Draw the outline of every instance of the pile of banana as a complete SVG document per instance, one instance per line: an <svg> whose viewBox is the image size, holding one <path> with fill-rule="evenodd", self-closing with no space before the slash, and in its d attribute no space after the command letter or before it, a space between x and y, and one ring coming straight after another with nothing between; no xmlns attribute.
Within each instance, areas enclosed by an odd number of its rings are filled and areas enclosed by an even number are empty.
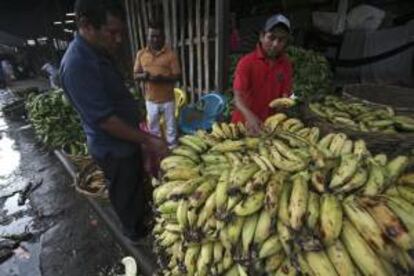
<svg viewBox="0 0 414 276"><path fill-rule="evenodd" d="M414 267L414 260L410 254L414 248L414 174L408 172L411 161L407 156L398 156L392 159L383 154L373 156L367 149L363 140L352 141L343 133L329 134L321 138L319 128L308 128L299 120L280 113L267 119L264 125L265 130L260 137L249 137L243 124L214 124L211 133L200 131L193 135L181 136L179 146L161 162L162 176L161 180L153 179L153 201L156 215L153 233L155 240L154 249L159 257L160 271L163 275L345 275L410 275Z"/></svg>
<svg viewBox="0 0 414 276"><path fill-rule="evenodd" d="M365 132L379 132L393 134L400 132L414 132L414 118L406 116L397 116L391 107L383 107L385 108L369 106L361 102L348 101L336 96L326 96L322 102L314 102L309 104L309 109L317 115L326 119L334 124L342 125L354 130Z"/></svg>
<svg viewBox="0 0 414 276"><path fill-rule="evenodd" d="M75 156L82 156L87 155L86 139L81 127L80 118L65 97L62 90L58 89L49 92L36 95L37 94L30 94L26 103L26 110L27 108L29 118L34 127L36 134L44 144L54 149L64 149L66 153Z"/></svg>

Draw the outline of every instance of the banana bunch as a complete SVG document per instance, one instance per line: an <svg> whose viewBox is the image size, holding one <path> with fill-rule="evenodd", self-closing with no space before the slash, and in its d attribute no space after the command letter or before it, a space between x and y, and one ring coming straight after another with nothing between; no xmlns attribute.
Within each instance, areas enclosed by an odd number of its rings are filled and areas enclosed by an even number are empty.
<svg viewBox="0 0 414 276"><path fill-rule="evenodd" d="M378 107L370 106L361 102L350 101L334 96L327 96L320 102L314 102L309 104L309 109L317 115L326 119L334 124L343 125L351 129L364 132L379 132L391 134L402 132L414 132L414 118L406 116L397 116L391 107Z"/></svg>
<svg viewBox="0 0 414 276"><path fill-rule="evenodd" d="M383 154L371 155L363 140L352 141L343 133L333 133L322 136L318 128L306 127L300 120L277 113L265 121L265 130L260 137L250 137L242 124L215 123L211 132L202 131L180 137L180 145L161 162L162 178L154 182L153 202L156 215L153 233L155 242L154 249L159 258L160 272L164 275L349 275L412 275L414 268L414 259L410 254L414 248L414 172L410 172L410 159L405 156L389 157Z"/></svg>
<svg viewBox="0 0 414 276"><path fill-rule="evenodd" d="M68 101L65 97L62 90L54 90L46 93L38 94L30 94L26 102L26 108L28 112L28 116L35 130L37 136L45 145L54 149L62 149L67 153L73 156L82 156L87 155L86 141L84 133L82 130L79 117Z"/></svg>

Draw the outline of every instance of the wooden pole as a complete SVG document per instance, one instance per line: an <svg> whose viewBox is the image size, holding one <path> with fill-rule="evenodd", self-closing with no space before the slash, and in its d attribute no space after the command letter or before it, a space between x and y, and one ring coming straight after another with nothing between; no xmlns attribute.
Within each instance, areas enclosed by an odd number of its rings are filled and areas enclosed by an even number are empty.
<svg viewBox="0 0 414 276"><path fill-rule="evenodd" d="M176 0L172 0L171 2L172 8L172 18L173 32L172 36L173 38L171 43L174 50L177 51L178 49L178 39L177 20L177 4Z"/></svg>
<svg viewBox="0 0 414 276"><path fill-rule="evenodd" d="M202 56L202 48L201 19L201 0L196 0L196 32L197 40L196 38L197 48L197 77L198 81L197 85L198 91L198 98L201 98L202 93L203 89L203 84L202 79L203 75Z"/></svg>
<svg viewBox="0 0 414 276"><path fill-rule="evenodd" d="M148 14L146 6L146 0L139 0L141 4L141 12L143 16L143 22L144 32L144 36L147 37L148 25Z"/></svg>
<svg viewBox="0 0 414 276"><path fill-rule="evenodd" d="M204 18L204 66L205 66L204 70L204 74L205 80L204 79L205 89L207 92L210 91L210 70L209 49L209 43L210 45L209 38L209 34L210 4L210 0L204 0L205 2L205 8L204 13L205 11Z"/></svg>
<svg viewBox="0 0 414 276"><path fill-rule="evenodd" d="M184 0L181 0L177 3L179 3L180 13L179 11L180 17L180 33L181 49L180 47L181 53L181 58L182 78L182 83L186 94L188 91L188 87L187 72L185 60L186 53L185 48L186 50L185 39L185 5Z"/></svg>
<svg viewBox="0 0 414 276"><path fill-rule="evenodd" d="M194 79L194 51L193 30L193 0L188 0L187 2L188 14L188 23L189 51L189 85L191 88L191 102L194 103L195 90Z"/></svg>
<svg viewBox="0 0 414 276"><path fill-rule="evenodd" d="M132 25L131 21L132 21L131 15L130 4L131 1L129 0L125 0L125 7L127 15L128 34L129 38L131 55L133 58L135 54L135 48L133 36L132 31Z"/></svg>
<svg viewBox="0 0 414 276"><path fill-rule="evenodd" d="M139 37L139 45L138 49L141 49L145 47L146 43L146 41L145 30L143 30L144 26L143 25L143 18L142 13L144 12L140 9L138 9L137 12L137 26ZM133 0L136 2L139 0ZM138 6L138 3L137 4Z"/></svg>
<svg viewBox="0 0 414 276"><path fill-rule="evenodd" d="M227 71L227 64L226 60L228 55L229 35L229 20L230 0L216 0L216 67L216 87L217 91L222 92L224 91Z"/></svg>

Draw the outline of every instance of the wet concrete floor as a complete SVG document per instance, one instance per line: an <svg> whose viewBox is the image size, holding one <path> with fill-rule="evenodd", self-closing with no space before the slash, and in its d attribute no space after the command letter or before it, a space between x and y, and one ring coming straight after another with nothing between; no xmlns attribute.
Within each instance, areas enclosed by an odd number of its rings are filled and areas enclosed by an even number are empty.
<svg viewBox="0 0 414 276"><path fill-rule="evenodd" d="M32 129L24 119L7 119L0 111L0 276L18 275L27 276L69 275L73 276L114 275L120 271L119 262L126 254L113 239L106 227L99 219L84 198L74 190L71 179L54 155L37 143ZM11 100L8 93L0 90L0 107ZM21 193L30 183L32 190L28 189L28 198L24 203ZM7 260L1 260L2 256Z"/></svg>

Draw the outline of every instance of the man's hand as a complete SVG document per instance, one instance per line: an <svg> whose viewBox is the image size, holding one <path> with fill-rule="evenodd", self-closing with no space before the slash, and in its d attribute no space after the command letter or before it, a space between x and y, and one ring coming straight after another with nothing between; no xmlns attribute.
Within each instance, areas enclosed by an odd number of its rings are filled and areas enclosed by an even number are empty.
<svg viewBox="0 0 414 276"><path fill-rule="evenodd" d="M262 129L262 122L254 115L252 114L246 118L246 126L248 131L250 135L257 136L259 135Z"/></svg>
<svg viewBox="0 0 414 276"><path fill-rule="evenodd" d="M144 168L147 172L149 174L157 178L160 168L160 163L162 159L168 155L169 151L167 146L165 142L161 139L157 137L153 136L148 139L148 143L142 147L144 155Z"/></svg>

